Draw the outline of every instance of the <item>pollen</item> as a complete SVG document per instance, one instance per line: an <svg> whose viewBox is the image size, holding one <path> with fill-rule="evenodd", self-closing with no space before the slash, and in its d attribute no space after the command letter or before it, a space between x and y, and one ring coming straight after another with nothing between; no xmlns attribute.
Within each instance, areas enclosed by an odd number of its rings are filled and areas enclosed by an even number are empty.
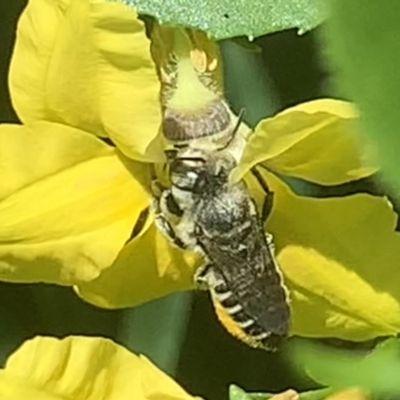
<svg viewBox="0 0 400 400"><path fill-rule="evenodd" d="M205 52L199 49L192 49L190 52L190 57L192 64L196 71L200 73L205 73L207 70L207 56Z"/></svg>
<svg viewBox="0 0 400 400"><path fill-rule="evenodd" d="M212 301L214 306L217 317L220 322L228 332L233 336L241 340L246 343L248 343L248 339L246 334L240 326L233 319L227 312L224 307L220 304L216 298L212 297Z"/></svg>

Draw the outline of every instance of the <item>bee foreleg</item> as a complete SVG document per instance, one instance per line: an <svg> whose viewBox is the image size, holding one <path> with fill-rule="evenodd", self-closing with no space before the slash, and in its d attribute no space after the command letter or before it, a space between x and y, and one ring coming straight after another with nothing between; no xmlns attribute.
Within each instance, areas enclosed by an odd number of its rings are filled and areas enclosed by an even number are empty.
<svg viewBox="0 0 400 400"><path fill-rule="evenodd" d="M154 196L152 200L152 208L154 212L155 218L155 223L158 229L170 240L172 244L182 249L187 249L187 244L177 234L172 224L169 219L169 215L174 214L175 209L171 211L168 205L168 198L172 196L170 190L164 187L157 181L153 181L152 185L152 189Z"/></svg>
<svg viewBox="0 0 400 400"><path fill-rule="evenodd" d="M157 227L171 242L173 244L178 247L182 249L187 249L187 245L176 233L172 225L168 219L161 213L155 213L155 222Z"/></svg>
<svg viewBox="0 0 400 400"><path fill-rule="evenodd" d="M153 197L154 197L158 199L161 197L163 192L169 189L161 183L162 182L157 179L153 179L151 182L151 190Z"/></svg>
<svg viewBox="0 0 400 400"><path fill-rule="evenodd" d="M183 213L182 209L178 205L170 189L165 187L161 182L157 180L152 180L152 188L153 198L157 199L158 204L154 209L158 207L160 213L166 215L173 215L177 217L182 217Z"/></svg>

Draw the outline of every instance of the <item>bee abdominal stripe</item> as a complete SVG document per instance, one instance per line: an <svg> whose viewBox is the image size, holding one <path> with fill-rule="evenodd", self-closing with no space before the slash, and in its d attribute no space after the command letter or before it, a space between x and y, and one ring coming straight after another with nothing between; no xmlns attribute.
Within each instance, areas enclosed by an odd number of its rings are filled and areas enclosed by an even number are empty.
<svg viewBox="0 0 400 400"><path fill-rule="evenodd" d="M252 336L252 338L258 341L260 341L267 338L269 335L269 333L265 332L262 333L257 335Z"/></svg>
<svg viewBox="0 0 400 400"><path fill-rule="evenodd" d="M239 322L240 327L244 329L248 328L254 324L256 322L252 319L249 319L243 322Z"/></svg>
<svg viewBox="0 0 400 400"><path fill-rule="evenodd" d="M220 303L222 303L229 299L232 295L232 292L228 291L227 292L219 294L217 294L217 297Z"/></svg>
<svg viewBox="0 0 400 400"><path fill-rule="evenodd" d="M228 308L226 308L226 311L231 315L235 314L241 311L242 310L242 306L240 304L236 304L235 306Z"/></svg>

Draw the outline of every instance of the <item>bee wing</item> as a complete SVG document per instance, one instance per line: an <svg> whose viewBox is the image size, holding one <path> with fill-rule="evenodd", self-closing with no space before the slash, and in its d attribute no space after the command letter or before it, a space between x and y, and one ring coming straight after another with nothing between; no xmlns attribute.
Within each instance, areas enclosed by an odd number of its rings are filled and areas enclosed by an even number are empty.
<svg viewBox="0 0 400 400"><path fill-rule="evenodd" d="M234 295L248 317L255 320L264 331L285 336L289 328L290 312L286 290L283 284L280 272L272 253L265 240L264 234L255 226L246 239L238 241L233 237L229 245L220 246L217 239L213 240L204 237L200 241L205 252L215 268L219 270L229 289Z"/></svg>

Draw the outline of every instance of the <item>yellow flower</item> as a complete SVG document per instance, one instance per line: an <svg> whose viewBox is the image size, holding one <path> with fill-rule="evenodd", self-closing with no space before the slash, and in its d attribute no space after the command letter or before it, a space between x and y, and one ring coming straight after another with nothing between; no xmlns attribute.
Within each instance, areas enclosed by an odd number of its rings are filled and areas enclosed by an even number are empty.
<svg viewBox="0 0 400 400"><path fill-rule="evenodd" d="M100 136L109 137L125 155L131 158L149 161L161 161L162 147L157 139L160 120L160 108L158 102L159 84L149 52L150 43L145 37L143 24L133 10L120 4L111 4L106 1L55 0L50 2L43 0L31 0L20 18L16 43L10 69L10 87L13 104L22 122L27 123L43 120L67 125Z"/></svg>
<svg viewBox="0 0 400 400"><path fill-rule="evenodd" d="M104 1L74 0L31 0L20 18L10 70L10 88L13 104L24 125L0 125L0 166L2 178L0 185L0 279L16 282L45 282L72 286L90 301L106 307L124 306L139 303L167 293L192 286L193 256L171 249L168 242L153 226L151 217L146 219L126 246L134 227L149 205L150 164L138 161L163 161L163 155L158 133L160 121L160 109L158 101L159 83L150 52L150 41L145 37L144 26L133 10L123 5ZM97 137L106 136L119 146L117 150Z"/></svg>
<svg viewBox="0 0 400 400"><path fill-rule="evenodd" d="M4 369L0 369L0 399L5 400L61 400L65 399L86 400L188 400L201 399L189 395L180 386L142 355L138 356L132 353L108 339L103 338L71 336L61 340L50 337L37 337L24 343L20 348L9 357Z"/></svg>
<svg viewBox="0 0 400 400"><path fill-rule="evenodd" d="M133 9L120 4L99 0L31 0L20 21L10 72L10 86L13 103L24 125L0 125L0 164L2 175L0 186L0 279L17 282L46 282L72 286L86 301L109 308L133 305L174 291L193 288L192 274L200 259L192 254L173 249L145 214L149 201L150 163L163 161L160 127L159 83L144 30ZM290 291L293 314L292 333L308 336L330 336L358 340L400 332L400 300L399 285L400 239L394 229L397 218L386 199L365 194L321 199L299 196L280 178L285 175L328 186L349 182L372 174L376 169L371 162L371 148L355 134L356 112L349 103L331 100L318 100L292 108L260 123L249 140L233 179L246 178L255 198L261 203L263 195L248 170L259 163L275 195L274 208L265 228L274 235L278 260ZM197 78L199 72L215 73L218 83L219 57L208 52L207 41L199 41L193 50L186 47L178 49L179 87L169 99L176 108L183 103L190 111L193 89L212 99L213 93L201 87ZM166 34L165 47L152 47L160 80L165 84L170 84L168 72L163 75L163 62L168 59L168 38ZM118 147L112 147L97 137L106 137Z"/></svg>

